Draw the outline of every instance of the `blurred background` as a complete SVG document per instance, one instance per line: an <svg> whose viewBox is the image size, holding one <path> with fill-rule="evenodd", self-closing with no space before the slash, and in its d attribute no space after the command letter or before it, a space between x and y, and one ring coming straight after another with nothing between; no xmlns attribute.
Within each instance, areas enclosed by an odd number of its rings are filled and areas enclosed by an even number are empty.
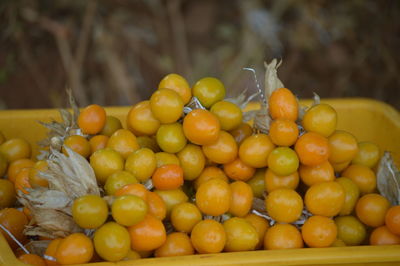
<svg viewBox="0 0 400 266"><path fill-rule="evenodd" d="M264 72L263 62L278 58L284 61L278 73L283 83L301 98L311 98L314 91L322 97L369 97L384 101L400 110L400 0L342 0L338 1L320 0L309 1L285 0L274 1L252 0L243 1L223 0L218 1L208 0L106 0L92 1L70 0L0 0L0 109L31 108L50 108L67 106L65 88L70 87L80 106L95 103L107 106L114 105L130 105L149 97L164 75L173 72L184 75L192 86L199 79L206 76L218 77L224 82L229 95L236 95L245 89L255 90L254 77L242 67L254 68L261 86Z"/></svg>

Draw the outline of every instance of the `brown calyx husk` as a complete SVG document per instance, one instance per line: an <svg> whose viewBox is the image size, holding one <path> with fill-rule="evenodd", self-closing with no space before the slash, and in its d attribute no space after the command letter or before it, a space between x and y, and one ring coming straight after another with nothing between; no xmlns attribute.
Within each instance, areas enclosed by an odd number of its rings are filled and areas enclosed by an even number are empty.
<svg viewBox="0 0 400 266"><path fill-rule="evenodd" d="M72 109L72 112L66 109L60 109L61 122L54 120L48 123L43 122L39 121L39 123L48 129L47 137L43 140L37 143L38 145L44 148L51 148L60 151L65 138L71 135L78 135L85 136L80 130L77 122L79 114L79 109L77 105L70 89L67 89L66 91L68 95L69 103ZM49 156L49 152L42 151L39 159L44 159Z"/></svg>
<svg viewBox="0 0 400 266"><path fill-rule="evenodd" d="M390 201L393 206L400 204L400 172L394 163L393 159L390 153L386 151L382 157L379 163L377 171L377 186L380 193Z"/></svg>
<svg viewBox="0 0 400 266"><path fill-rule="evenodd" d="M19 192L18 197L19 201L31 211L33 217L29 226L26 227L25 234L31 236L41 236L49 238L65 237L72 233L84 231L73 220L71 212L71 206L76 198L89 194L100 195L100 190L97 184L94 172L87 160L69 148L65 146L68 156L56 150L51 149L51 158L47 160L48 166L48 170L43 172L39 172L39 176L47 180L49 184L49 188L40 187L31 189L27 189L29 194Z"/></svg>

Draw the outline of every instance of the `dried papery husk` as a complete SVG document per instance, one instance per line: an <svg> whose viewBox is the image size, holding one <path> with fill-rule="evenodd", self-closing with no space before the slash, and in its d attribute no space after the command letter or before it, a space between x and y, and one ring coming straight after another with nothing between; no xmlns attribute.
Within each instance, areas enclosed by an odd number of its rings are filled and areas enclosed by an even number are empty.
<svg viewBox="0 0 400 266"><path fill-rule="evenodd" d="M47 248L47 247L51 241L49 240L40 240L38 241L31 241L25 245L25 247L31 254L35 254L41 256L42 258L44 254Z"/></svg>
<svg viewBox="0 0 400 266"><path fill-rule="evenodd" d="M218 222L221 223L226 222L224 221L228 220L234 216L230 215L232 214L227 213L217 216L207 215L203 215L203 220L213 220Z"/></svg>
<svg viewBox="0 0 400 266"><path fill-rule="evenodd" d="M390 201L392 205L400 205L400 172L394 163L393 159L390 153L386 151L382 157L379 163L377 171L377 186L380 193Z"/></svg>
<svg viewBox="0 0 400 266"><path fill-rule="evenodd" d="M200 102L197 97L193 96L189 102L189 103L186 104L183 109L184 114L188 114L189 113L193 110L198 109L206 109Z"/></svg>
<svg viewBox="0 0 400 266"><path fill-rule="evenodd" d="M56 150L61 150L61 146L65 138L72 135L80 135L85 137L89 137L83 134L78 125L77 122L79 114L79 109L77 105L70 89L65 90L67 91L69 103L72 109L72 112L66 109L60 109L59 111L61 118L61 122L54 120L48 123L43 122L39 121L39 123L48 129L47 138L43 140L38 142L38 145L45 148L50 147ZM40 158L44 158L44 154L49 155L49 153L44 151Z"/></svg>

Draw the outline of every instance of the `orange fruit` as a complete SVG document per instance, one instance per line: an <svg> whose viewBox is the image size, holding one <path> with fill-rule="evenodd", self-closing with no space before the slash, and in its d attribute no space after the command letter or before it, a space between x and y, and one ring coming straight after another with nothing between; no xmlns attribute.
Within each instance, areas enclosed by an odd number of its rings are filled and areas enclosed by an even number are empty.
<svg viewBox="0 0 400 266"><path fill-rule="evenodd" d="M98 133L102 130L105 125L106 121L106 113L103 107L100 106L95 104L93 104L84 108L80 113L78 117L78 125L84 134L89 134L93 135Z"/></svg>

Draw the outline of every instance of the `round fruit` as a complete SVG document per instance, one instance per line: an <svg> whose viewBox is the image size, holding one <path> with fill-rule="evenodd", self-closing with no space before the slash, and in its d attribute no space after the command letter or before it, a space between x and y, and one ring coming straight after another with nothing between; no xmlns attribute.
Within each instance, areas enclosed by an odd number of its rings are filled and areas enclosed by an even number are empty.
<svg viewBox="0 0 400 266"><path fill-rule="evenodd" d="M150 105L150 101L142 101L133 106L130 110L127 116L127 125L128 129L132 131L136 135L154 135L157 131L160 125L160 123L152 113Z"/></svg>
<svg viewBox="0 0 400 266"><path fill-rule="evenodd" d="M392 233L391 232L386 226L381 226L379 227L374 229L371 234L370 237L370 245L399 245L400 243L400 238L399 236Z"/></svg>
<svg viewBox="0 0 400 266"><path fill-rule="evenodd" d="M160 196L164 202L166 206L167 214L167 216L169 216L174 206L175 206L181 203L189 201L188 200L188 198L186 194L180 189L175 189L173 190L155 190L154 192Z"/></svg>
<svg viewBox="0 0 400 266"><path fill-rule="evenodd" d="M336 239L337 235L337 229L336 225L332 219L322 216L312 216L306 220L306 221L303 225L301 230L303 239L306 244L310 247L327 247L331 246Z"/></svg>
<svg viewBox="0 0 400 266"><path fill-rule="evenodd" d="M108 136L102 135L95 135L97 136L93 136L89 141L91 152L92 153L98 150L106 148L109 138Z"/></svg>
<svg viewBox="0 0 400 266"><path fill-rule="evenodd" d="M108 207L106 201L99 196L95 195L85 195L74 200L72 207L72 215L75 222L81 227L87 229L92 229L100 227L106 220L108 216Z"/></svg>
<svg viewBox="0 0 400 266"><path fill-rule="evenodd" d="M242 161L246 164L250 166L256 168L260 168L268 166L268 158L270 154L275 147L275 146L271 141L267 134L255 134L245 139L242 143L239 148L239 156Z"/></svg>
<svg viewBox="0 0 400 266"><path fill-rule="evenodd" d="M221 131L218 138L214 143L207 145L203 145L202 149L206 157L213 162L220 164L223 164L231 162L237 157L238 149L237 145L233 137L228 133L224 131Z"/></svg>
<svg viewBox="0 0 400 266"><path fill-rule="evenodd" d="M129 172L125 171L117 171L107 178L107 180L104 187L105 190L107 195L114 195L117 190L125 186L125 185L138 183L137 179Z"/></svg>
<svg viewBox="0 0 400 266"><path fill-rule="evenodd" d="M265 234L264 241L264 249L272 250L275 249L286 249L303 248L304 244L303 245L303 240L301 234L298 229L294 226L290 224L276 224L268 229Z"/></svg>
<svg viewBox="0 0 400 266"><path fill-rule="evenodd" d="M251 213L243 217L256 229L258 236L258 242L256 246L256 249L258 249L262 248L265 234L269 227L269 225L268 221L264 218L255 214Z"/></svg>
<svg viewBox="0 0 400 266"><path fill-rule="evenodd" d="M155 91L152 95L150 99L150 107L154 117L158 120L163 124L174 123L182 116L184 104L182 98L174 90L168 89L162 89Z"/></svg>
<svg viewBox="0 0 400 266"><path fill-rule="evenodd" d="M212 179L200 185L196 193L196 204L202 213L209 215L218 216L223 214L229 210L230 206L231 194L232 194L231 189L227 182L220 179Z"/></svg>
<svg viewBox="0 0 400 266"><path fill-rule="evenodd" d="M91 147L89 141L85 138L79 135L71 135L64 140L64 145L68 147L72 150L85 158L89 157L91 153ZM68 152L63 148L62 150L64 154L68 156Z"/></svg>
<svg viewBox="0 0 400 266"><path fill-rule="evenodd" d="M376 177L374 172L369 168L365 166L359 165L350 165L347 169L342 172L342 176L350 178L355 184L359 187L361 194L365 194L374 192L376 188Z"/></svg>
<svg viewBox="0 0 400 266"><path fill-rule="evenodd" d="M8 179L13 182L15 182L16 177L19 172L23 169L26 168L30 168L34 167L35 163L35 162L30 159L24 158L23 159L19 159L12 162L8 165L7 174ZM2 156L0 152L0 161Z"/></svg>
<svg viewBox="0 0 400 266"><path fill-rule="evenodd" d="M187 180L194 180L200 175L204 168L206 159L203 152L199 146L192 144L187 144L177 155L181 166L183 170L184 179Z"/></svg>
<svg viewBox="0 0 400 266"><path fill-rule="evenodd" d="M307 132L313 132L318 133L324 137L328 137L335 131L337 123L337 114L334 108L327 104L317 104L308 109L303 117L302 121L302 125Z"/></svg>
<svg viewBox="0 0 400 266"><path fill-rule="evenodd" d="M126 228L114 222L108 222L95 231L93 239L95 249L97 254L102 258L107 261L115 262L121 260L126 257L130 249L130 236Z"/></svg>
<svg viewBox="0 0 400 266"><path fill-rule="evenodd" d="M291 223L297 220L301 215L303 208L303 201L300 195L296 191L289 189L284 188L282 189L277 189L270 192L265 200L266 209L271 218L278 222L283 223Z"/></svg>
<svg viewBox="0 0 400 266"><path fill-rule="evenodd" d="M215 103L224 99L225 97L225 88L222 82L219 80L215 78L211 77L205 77L196 82L192 89L193 96L195 96L205 108L209 108Z"/></svg>
<svg viewBox="0 0 400 266"><path fill-rule="evenodd" d="M0 177L4 176L7 171L8 163L6 158L1 152L0 155Z"/></svg>
<svg viewBox="0 0 400 266"><path fill-rule="evenodd" d="M206 145L214 143L218 138L220 131L220 124L217 117L209 111L201 109L195 109L186 115L183 121L183 130L185 135L188 140L195 144L200 145Z"/></svg>
<svg viewBox="0 0 400 266"><path fill-rule="evenodd" d="M90 160L90 164L95 172L96 178L99 183L104 184L109 176L118 171L123 170L124 166L124 160L122 156L117 152L109 148L105 148L107 149L102 149L95 152L91 155Z"/></svg>
<svg viewBox="0 0 400 266"><path fill-rule="evenodd" d="M160 147L158 146L156 138L153 136L140 136L136 138L140 148L147 148L151 150L155 153L157 153L161 151Z"/></svg>
<svg viewBox="0 0 400 266"><path fill-rule="evenodd" d="M400 236L400 206L398 205L390 208L389 209L386 213L385 218L385 223L387 227L392 233Z"/></svg>
<svg viewBox="0 0 400 266"><path fill-rule="evenodd" d="M128 184L115 191L114 195L116 196L129 195L133 195L137 196L141 198L145 201L147 201L149 192L144 185L143 185L139 183L134 183L132 184Z"/></svg>
<svg viewBox="0 0 400 266"><path fill-rule="evenodd" d="M56 258L55 257L58 247L62 240L61 238L57 238L55 239L50 241L44 253L44 255L45 261L47 266L60 265L56 262Z"/></svg>
<svg viewBox="0 0 400 266"><path fill-rule="evenodd" d="M173 164L180 165L180 161L176 155L174 154L163 152L157 152L156 154L155 152L156 163L156 167L160 167L163 165L169 164Z"/></svg>
<svg viewBox="0 0 400 266"><path fill-rule="evenodd" d="M196 251L201 254L218 253L222 251L225 245L226 241L226 234L223 226L219 223L213 220L207 220L209 219L198 222L194 227L191 233L191 241Z"/></svg>
<svg viewBox="0 0 400 266"><path fill-rule="evenodd" d="M160 220L163 220L166 216L167 212L167 208L165 203L164 201L157 193L149 191L147 194L148 213L156 218Z"/></svg>
<svg viewBox="0 0 400 266"><path fill-rule="evenodd" d="M28 158L30 158L31 154L31 147L29 143L25 140L20 138L14 138L6 141L0 145L0 154L1 152L9 163L19 159Z"/></svg>
<svg viewBox="0 0 400 266"><path fill-rule="evenodd" d="M140 148L134 152L129 155L125 162L125 170L133 174L139 181L143 182L147 180L151 177L154 172L156 168L156 159L155 155L153 151L147 148Z"/></svg>
<svg viewBox="0 0 400 266"><path fill-rule="evenodd" d="M16 192L15 194L14 184L10 181L6 179L0 179L0 209L11 207L15 204L16 200Z"/></svg>
<svg viewBox="0 0 400 266"><path fill-rule="evenodd" d="M332 166L335 172L336 173L340 173L344 170L350 165L351 161L346 161L348 162L338 163L331 163Z"/></svg>
<svg viewBox="0 0 400 266"><path fill-rule="evenodd" d="M339 215L343 216L344 215L348 215L352 213L356 204L360 194L358 186L350 179L349 178L341 177L342 178L337 178L336 181L337 182L342 186L345 192L345 200Z"/></svg>
<svg viewBox="0 0 400 266"><path fill-rule="evenodd" d="M345 200L345 192L342 186L338 183L334 181L330 181L328 182L324 182L312 185L307 191L305 195L304 201L307 208L312 214L322 216L331 217L337 215L341 210Z"/></svg>
<svg viewBox="0 0 400 266"><path fill-rule="evenodd" d="M270 125L269 134L271 140L275 145L280 146L291 146L295 143L297 139L299 134L299 130L297 125L294 121L282 119L276 119L278 120L273 120Z"/></svg>
<svg viewBox="0 0 400 266"><path fill-rule="evenodd" d="M385 221L385 216L387 211L390 207L390 203L384 196L377 194L373 193L371 194L367 194L363 196L358 200L355 208L357 217L365 224L372 227L378 227L384 225Z"/></svg>
<svg viewBox="0 0 400 266"><path fill-rule="evenodd" d="M326 161L321 164L313 166L300 165L299 170L300 177L304 184L308 185L306 186L311 186L318 183L329 181L334 181L335 179L334 169L333 168L329 161Z"/></svg>
<svg viewBox="0 0 400 266"><path fill-rule="evenodd" d="M182 150L185 146L187 142L187 140L184 134L182 125L179 123L173 123L171 124L165 124L160 126L158 130L156 135L157 141L158 146L165 152L172 153L176 153Z"/></svg>
<svg viewBox="0 0 400 266"><path fill-rule="evenodd" d="M222 130L229 131L239 127L242 122L242 111L236 104L226 101L219 101L212 106L210 110L214 115L216 115L220 123L221 127Z"/></svg>
<svg viewBox="0 0 400 266"><path fill-rule="evenodd" d="M140 148L137 142L136 137L133 133L126 129L119 129L113 133L109 139L107 144L107 148L110 148L116 151L121 154L121 156L125 159L133 152L139 149Z"/></svg>
<svg viewBox="0 0 400 266"><path fill-rule="evenodd" d="M375 144L371 142L361 142L359 143L358 144L358 152L352 161L352 164L356 164L366 166L371 168L375 166L377 163L380 157L380 151L379 147Z"/></svg>
<svg viewBox="0 0 400 266"><path fill-rule="evenodd" d="M25 189L28 188L32 188L31 184L29 182L29 174L30 170L29 168L25 168L21 170L16 177L15 183L14 184L16 193L18 194L18 191L20 191L25 194L29 194L29 192Z"/></svg>
<svg viewBox="0 0 400 266"><path fill-rule="evenodd" d="M129 233L131 238L131 249L139 251L148 251L156 249L163 245L166 240L166 232L163 223L159 220L150 215L146 215L146 217L140 222L128 228Z"/></svg>
<svg viewBox="0 0 400 266"><path fill-rule="evenodd" d="M136 224L143 220L146 215L148 211L148 207L146 202L141 198L137 196L133 195L122 195L124 196L117 197L112 204L111 209L112 215L115 221L119 224L125 226L131 226Z"/></svg>
<svg viewBox="0 0 400 266"><path fill-rule="evenodd" d="M245 139L253 134L253 129L248 123L244 122L242 122L238 127L233 130L232 130L229 132L234 138L237 144L240 145L243 141Z"/></svg>
<svg viewBox="0 0 400 266"><path fill-rule="evenodd" d="M345 131L337 130L328 138L329 143L330 151L329 161L335 163L341 163L345 162L350 161L355 157L358 151L358 147L356 138L351 134Z"/></svg>
<svg viewBox="0 0 400 266"><path fill-rule="evenodd" d="M269 112L273 120L280 119L285 119L293 121L296 121L298 117L298 103L296 98L291 91L286 88L279 88L272 92L268 100Z"/></svg>
<svg viewBox="0 0 400 266"><path fill-rule="evenodd" d="M182 100L185 105L189 102L192 97L191 89L188 83L185 78L177 74L172 73L167 75L159 82L158 89L169 89L173 90L177 93L178 93Z"/></svg>
<svg viewBox="0 0 400 266"><path fill-rule="evenodd" d="M201 173L194 181L194 188L197 190L201 184L211 179L216 178L223 180L226 182L228 182L228 178L225 174L224 171L217 167L213 166L209 166L205 168L204 169Z"/></svg>
<svg viewBox="0 0 400 266"><path fill-rule="evenodd" d="M122 127L121 121L117 118L113 116L106 116L106 121L104 126L100 133L102 135L104 135L110 137L113 133L119 129L123 128Z"/></svg>
<svg viewBox="0 0 400 266"><path fill-rule="evenodd" d="M233 218L226 220L223 224L224 229L226 233L226 241L225 245L224 250L229 252L242 251L247 251L254 250L258 242L258 234L255 228L246 219L237 217L233 217Z"/></svg>
<svg viewBox="0 0 400 266"><path fill-rule="evenodd" d="M250 186L246 183L242 181L236 181L229 184L231 189L231 195L229 211L228 212L233 215L238 217L242 217L248 214L252 206L253 198L253 192Z"/></svg>
<svg viewBox="0 0 400 266"><path fill-rule="evenodd" d="M299 160L295 151L288 147L279 147L277 148L276 148L269 154L268 159L268 166L270 170L271 170L278 175L282 176L286 176L292 174L297 171L297 170L299 166Z"/></svg>
<svg viewBox="0 0 400 266"><path fill-rule="evenodd" d="M253 167L249 166L243 162L240 158L236 158L235 160L229 163L223 165L223 168L226 175L230 178L234 180L241 181L246 181L250 179L254 174L256 170Z"/></svg>
<svg viewBox="0 0 400 266"><path fill-rule="evenodd" d="M18 260L19 260L25 264L27 264L37 266L46 266L46 263L44 259L39 256L35 254L24 254L20 256L19 255Z"/></svg>
<svg viewBox="0 0 400 266"><path fill-rule="evenodd" d="M338 233L337 237L342 240L345 244L351 246L355 245L359 245L363 242L366 237L366 229L364 225L356 218L353 216L343 216L339 217L335 217L335 223L337 227Z"/></svg>
<svg viewBox="0 0 400 266"><path fill-rule="evenodd" d="M270 193L274 190L282 188L293 189L294 191L297 187L299 183L299 176L298 172L295 172L289 175L285 176L279 176L269 169L267 169L265 173L264 181L265 185L265 191L269 193Z"/></svg>
<svg viewBox="0 0 400 266"><path fill-rule="evenodd" d="M175 232L168 235L164 244L155 251L155 257L166 257L179 256L190 255L194 254L194 249L191 242L189 237L187 234L179 232Z"/></svg>
<svg viewBox="0 0 400 266"><path fill-rule="evenodd" d="M47 179L44 178L39 175L39 172L46 172L44 171L48 170L48 165L46 161L42 160L38 161L37 161L31 169L30 167L29 176L29 182L33 188L40 187L48 187L48 183Z"/></svg>
<svg viewBox="0 0 400 266"><path fill-rule="evenodd" d="M172 210L170 219L172 224L176 230L181 232L190 233L195 225L202 220L202 215L200 211L197 206L193 204L188 202L177 204Z"/></svg>
<svg viewBox="0 0 400 266"><path fill-rule="evenodd" d="M59 244L55 255L57 262L64 265L67 264L81 264L89 262L91 260L94 251L93 244L90 238L85 235L81 233L74 233L61 240Z"/></svg>
<svg viewBox="0 0 400 266"><path fill-rule="evenodd" d="M183 170L180 166L172 164L170 165L164 165L156 169L152 176L152 182L155 188L159 190L168 190L177 189L181 186L183 185L184 181L183 174Z"/></svg>
<svg viewBox="0 0 400 266"><path fill-rule="evenodd" d="M309 132L302 135L298 140L295 145L295 150L298 156L301 163L308 166L313 166L321 164L328 160L330 152L328 140L324 137L317 133Z"/></svg>
<svg viewBox="0 0 400 266"><path fill-rule="evenodd" d="M253 192L254 197L262 198L263 195L265 190L265 172L266 172L264 168L260 169L257 169L257 170L253 177L247 181L247 183L251 188Z"/></svg>
<svg viewBox="0 0 400 266"><path fill-rule="evenodd" d="M27 240L23 233L23 231L28 224L28 220L24 213L14 208L5 208L0 211L0 224L8 230L18 241L23 243ZM5 232L0 227L0 231L3 235L12 249L15 249L17 246L16 242Z"/></svg>
<svg viewBox="0 0 400 266"><path fill-rule="evenodd" d="M106 121L106 113L103 107L100 106L95 104L93 104L84 108L80 113L78 117L78 125L84 134L89 134L93 135L98 133L102 130L105 125Z"/></svg>

